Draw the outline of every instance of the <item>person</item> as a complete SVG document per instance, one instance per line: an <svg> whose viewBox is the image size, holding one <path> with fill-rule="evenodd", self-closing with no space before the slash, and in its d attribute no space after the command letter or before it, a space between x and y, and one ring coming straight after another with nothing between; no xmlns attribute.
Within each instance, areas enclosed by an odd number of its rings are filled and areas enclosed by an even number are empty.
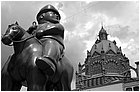
<svg viewBox="0 0 140 92"><path fill-rule="evenodd" d="M53 6L49 4L42 8L37 15L37 19L38 25L34 24L27 30L27 32L36 36L41 42L43 46L42 51L42 56L38 57L37 58L35 62L38 68L42 70L43 72L44 73L50 76L53 76L57 70L57 72L61 72L61 68L60 61L62 58L64 54L64 48L65 48L63 43L64 37L64 27L59 23L61 18L60 14L59 13L54 6Z"/></svg>

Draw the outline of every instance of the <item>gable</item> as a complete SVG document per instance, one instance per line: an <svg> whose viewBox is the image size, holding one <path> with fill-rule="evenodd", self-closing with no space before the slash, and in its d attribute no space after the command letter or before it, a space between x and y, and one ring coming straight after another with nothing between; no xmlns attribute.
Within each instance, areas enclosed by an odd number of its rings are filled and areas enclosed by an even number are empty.
<svg viewBox="0 0 140 92"><path fill-rule="evenodd" d="M117 54L112 50L111 49L107 51L106 54Z"/></svg>
<svg viewBox="0 0 140 92"><path fill-rule="evenodd" d="M99 53L96 51L95 51L92 56L92 57L100 55L100 53Z"/></svg>

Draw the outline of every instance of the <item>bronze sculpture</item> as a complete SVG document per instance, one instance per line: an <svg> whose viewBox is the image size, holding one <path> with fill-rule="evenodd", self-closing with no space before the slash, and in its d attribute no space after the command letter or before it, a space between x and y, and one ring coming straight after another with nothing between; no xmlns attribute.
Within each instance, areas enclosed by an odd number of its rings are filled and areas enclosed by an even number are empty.
<svg viewBox="0 0 140 92"><path fill-rule="evenodd" d="M8 60L4 66L2 70L2 90L20 90L21 86L22 86L21 82L26 81L27 83L27 90L71 90L71 84L73 73L73 68L68 59L64 56L63 57L63 52L64 46L62 41L63 41L63 34L59 35L58 36L59 32L58 33L55 31L64 31L62 26L63 25L59 24L59 19L57 23L55 20L51 20L51 19L58 15L56 13L55 16L49 18L49 19L45 17L46 18L45 20L41 18L40 14L43 14L41 9L41 13L39 13L37 18L39 25L35 28L29 28L31 29L27 32L16 23L9 26L5 34L2 38L2 42L6 45L9 45L12 41L13 43L14 51L16 52L10 57L12 58ZM55 21L55 24L47 22L48 23L46 23L46 19L49 21ZM48 63L48 61L46 61L46 57L42 56L47 55L48 60L53 60ZM46 7L44 12L44 10L43 9L43 13L47 12L49 9L46 11ZM32 33L34 35L30 35L28 32ZM56 38L59 37L61 41L61 42L58 41L60 40ZM50 35L51 31L53 33ZM58 48L56 49L54 51L54 48ZM50 8L50 5L46 6L48 7L49 6ZM46 14L47 16L48 18L48 14ZM62 35L62 39L61 38Z"/></svg>

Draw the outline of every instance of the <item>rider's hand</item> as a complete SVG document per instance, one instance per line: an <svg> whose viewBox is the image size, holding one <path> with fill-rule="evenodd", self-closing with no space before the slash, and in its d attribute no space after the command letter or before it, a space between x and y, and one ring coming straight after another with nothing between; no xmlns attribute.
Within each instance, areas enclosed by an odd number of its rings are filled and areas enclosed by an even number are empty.
<svg viewBox="0 0 140 92"><path fill-rule="evenodd" d="M33 26L29 27L30 28L26 31L30 34L32 34L35 29L36 31L37 26Z"/></svg>
<svg viewBox="0 0 140 92"><path fill-rule="evenodd" d="M36 36L38 39L42 37L43 35L43 30L39 30L36 32Z"/></svg>

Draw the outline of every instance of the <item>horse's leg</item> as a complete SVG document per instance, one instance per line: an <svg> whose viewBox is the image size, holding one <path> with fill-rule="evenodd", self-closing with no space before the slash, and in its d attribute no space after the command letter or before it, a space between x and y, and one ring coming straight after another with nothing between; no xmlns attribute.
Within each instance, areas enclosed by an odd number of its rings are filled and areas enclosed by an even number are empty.
<svg viewBox="0 0 140 92"><path fill-rule="evenodd" d="M20 82L17 82L13 80L7 71L4 71L5 69L2 70L1 79L1 90L4 91L19 91L20 90L22 85L21 84ZM5 68L5 67L4 66L4 68Z"/></svg>
<svg viewBox="0 0 140 92"><path fill-rule="evenodd" d="M61 78L62 86L64 91L71 91L71 83L69 82L68 75L67 74L63 74Z"/></svg>
<svg viewBox="0 0 140 92"><path fill-rule="evenodd" d="M67 72L63 74L61 79L62 83L63 86L65 91L71 91L71 84L73 76L73 68L71 68L71 70L70 68L68 72L67 70Z"/></svg>
<svg viewBox="0 0 140 92"><path fill-rule="evenodd" d="M70 62L64 55L64 58L62 58L63 63L63 67L64 69L62 73L61 81L63 88L64 91L71 91L71 84L73 76L73 72L74 70L71 64L68 62Z"/></svg>
<svg viewBox="0 0 140 92"><path fill-rule="evenodd" d="M45 86L46 86L46 91L53 91L54 89L54 84L52 83L53 82L48 80Z"/></svg>
<svg viewBox="0 0 140 92"><path fill-rule="evenodd" d="M56 91L63 91L63 87L61 81L59 81L55 84L54 89Z"/></svg>
<svg viewBox="0 0 140 92"><path fill-rule="evenodd" d="M22 83L17 81L13 81L12 91L20 91L21 87L22 87Z"/></svg>
<svg viewBox="0 0 140 92"><path fill-rule="evenodd" d="M9 75L7 71L4 73L2 71L1 78L1 90L4 91L12 91L13 82L11 77Z"/></svg>
<svg viewBox="0 0 140 92"><path fill-rule="evenodd" d="M46 82L46 78L44 74L35 66L31 69L30 70L27 75L28 75L27 78L27 90L30 91L45 91L46 90L45 86L46 88L45 84Z"/></svg>
<svg viewBox="0 0 140 92"><path fill-rule="evenodd" d="M55 91L71 91L71 82L69 81L68 74L66 72L65 74L63 70L63 72L61 78L57 83L55 83L54 87Z"/></svg>

